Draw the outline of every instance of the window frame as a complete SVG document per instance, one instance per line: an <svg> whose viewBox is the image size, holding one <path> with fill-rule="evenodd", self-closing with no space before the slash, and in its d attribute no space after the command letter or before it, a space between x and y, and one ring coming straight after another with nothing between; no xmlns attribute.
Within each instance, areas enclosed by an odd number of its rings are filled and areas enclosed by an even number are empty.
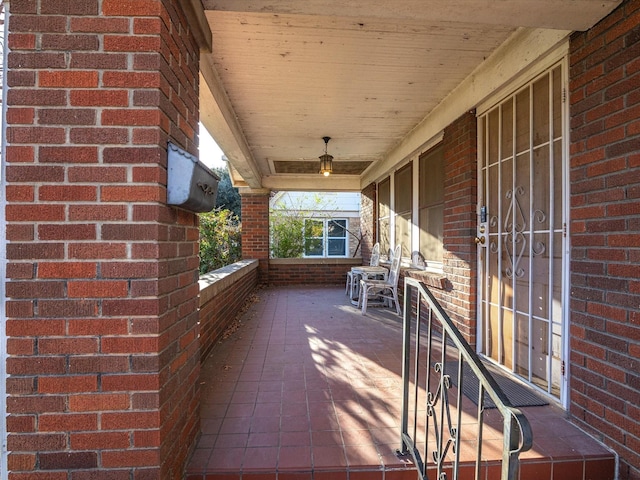
<svg viewBox="0 0 640 480"><path fill-rule="evenodd" d="M303 254L303 258L347 258L349 255L349 239L348 235L349 221L348 217L325 218L309 217L304 219L303 232L303 239L304 243ZM307 239L321 239L322 251L321 255L307 254ZM344 255L329 255L329 240L344 240ZM307 222L315 222L322 223L322 237L316 236L307 237ZM337 237L329 235L329 226L330 222L339 222L344 221L344 227L340 226L344 229L344 236Z"/></svg>

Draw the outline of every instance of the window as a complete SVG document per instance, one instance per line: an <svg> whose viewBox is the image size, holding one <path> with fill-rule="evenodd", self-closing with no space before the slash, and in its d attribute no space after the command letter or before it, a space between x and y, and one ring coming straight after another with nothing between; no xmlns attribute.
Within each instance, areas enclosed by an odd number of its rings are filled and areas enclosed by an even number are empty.
<svg viewBox="0 0 640 480"><path fill-rule="evenodd" d="M305 256L324 256L324 221L322 220L305 219L304 227L305 237L304 248Z"/></svg>
<svg viewBox="0 0 640 480"><path fill-rule="evenodd" d="M393 235L393 246L402 245L402 258L412 258L413 250L418 251L428 266L441 268L443 260L444 192L444 150L441 145L423 154L417 159L417 165L411 162L396 171L393 176L385 179L378 184L378 238L382 252L389 252L391 235ZM417 192L414 186L414 165L415 169ZM418 208L416 214L414 219L414 207ZM393 189L389 188L393 180Z"/></svg>
<svg viewBox="0 0 640 480"><path fill-rule="evenodd" d="M419 208L420 252L424 257L427 265L435 263L442 265L443 259L443 230L444 208L444 156L442 147L438 147L421 155L419 159Z"/></svg>
<svg viewBox="0 0 640 480"><path fill-rule="evenodd" d="M394 203L395 225L395 245L402 245L401 257L411 257L411 251L412 201L412 163L410 163L396 172L394 178Z"/></svg>
<svg viewBox="0 0 640 480"><path fill-rule="evenodd" d="M347 219L305 219L304 228L304 255L307 257L346 257L348 248L347 235Z"/></svg>
<svg viewBox="0 0 640 480"><path fill-rule="evenodd" d="M343 257L347 255L347 239L346 220L327 220L327 256L339 256Z"/></svg>
<svg viewBox="0 0 640 480"><path fill-rule="evenodd" d="M391 212L390 203L390 178L387 178L378 184L378 240L380 244L380 251L382 256L386 256L390 248L390 216Z"/></svg>

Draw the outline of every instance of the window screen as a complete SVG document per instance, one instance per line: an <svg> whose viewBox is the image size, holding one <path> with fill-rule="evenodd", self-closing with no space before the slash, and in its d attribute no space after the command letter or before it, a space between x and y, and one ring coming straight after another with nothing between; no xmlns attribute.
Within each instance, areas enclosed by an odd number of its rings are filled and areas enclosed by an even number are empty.
<svg viewBox="0 0 640 480"><path fill-rule="evenodd" d="M380 243L380 252L384 257L390 249L390 197L390 178L387 178L378 184L378 240Z"/></svg>
<svg viewBox="0 0 640 480"><path fill-rule="evenodd" d="M402 257L410 257L411 253L412 195L412 163L410 163L396 172L394 179L394 199L395 221L395 245L402 244Z"/></svg>
<svg viewBox="0 0 640 480"><path fill-rule="evenodd" d="M420 250L427 264L432 263L441 264L443 260L443 229L444 207L444 159L443 148L440 146L420 156L419 161L419 210Z"/></svg>

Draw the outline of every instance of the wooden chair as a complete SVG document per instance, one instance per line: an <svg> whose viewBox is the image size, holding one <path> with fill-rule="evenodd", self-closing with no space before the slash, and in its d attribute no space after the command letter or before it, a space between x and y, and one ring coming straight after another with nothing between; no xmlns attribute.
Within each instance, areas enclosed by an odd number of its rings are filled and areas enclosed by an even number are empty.
<svg viewBox="0 0 640 480"><path fill-rule="evenodd" d="M401 311L398 299L398 289L399 273L401 261L401 245L395 247L391 261L391 266L387 280L361 279L360 284L359 305L362 301L362 315L366 314L369 296L376 296L394 302L398 315Z"/></svg>

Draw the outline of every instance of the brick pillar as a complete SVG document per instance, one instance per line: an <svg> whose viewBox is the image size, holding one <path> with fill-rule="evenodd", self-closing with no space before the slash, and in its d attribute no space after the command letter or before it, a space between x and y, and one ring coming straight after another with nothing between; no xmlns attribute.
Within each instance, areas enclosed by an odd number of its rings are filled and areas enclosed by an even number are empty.
<svg viewBox="0 0 640 480"><path fill-rule="evenodd" d="M377 237L377 197L376 184L372 183L366 187L361 192L361 210L360 214L361 220L361 231L362 235L361 254L364 264L368 264L370 259L372 249Z"/></svg>
<svg viewBox="0 0 640 480"><path fill-rule="evenodd" d="M7 231L6 331L8 338L8 460L11 479L74 479L147 480L180 478L198 430L198 232L197 215L166 206L166 149L169 140L197 155L199 49L177 0L147 1L95 0L11 1L8 67L7 162L5 179Z"/></svg>
<svg viewBox="0 0 640 480"><path fill-rule="evenodd" d="M269 283L269 208L270 190L261 190L240 188L241 202L242 234L242 259L255 259L259 260L259 283L264 284Z"/></svg>
<svg viewBox="0 0 640 480"><path fill-rule="evenodd" d="M589 31L573 34L570 44L570 108L571 116L570 161L570 238L571 242L570 333L570 409L574 422L619 453L619 476L621 480L640 479L640 411L639 407L640 375L640 125L639 53L640 49L640 0L627 0Z"/></svg>
<svg viewBox="0 0 640 480"><path fill-rule="evenodd" d="M468 112L445 129L444 138L445 184L444 223L444 251L443 267L449 290L442 298L448 313L470 344L474 345L476 337L476 320L477 248L474 242L477 224L476 208L477 200L477 120L474 112Z"/></svg>

